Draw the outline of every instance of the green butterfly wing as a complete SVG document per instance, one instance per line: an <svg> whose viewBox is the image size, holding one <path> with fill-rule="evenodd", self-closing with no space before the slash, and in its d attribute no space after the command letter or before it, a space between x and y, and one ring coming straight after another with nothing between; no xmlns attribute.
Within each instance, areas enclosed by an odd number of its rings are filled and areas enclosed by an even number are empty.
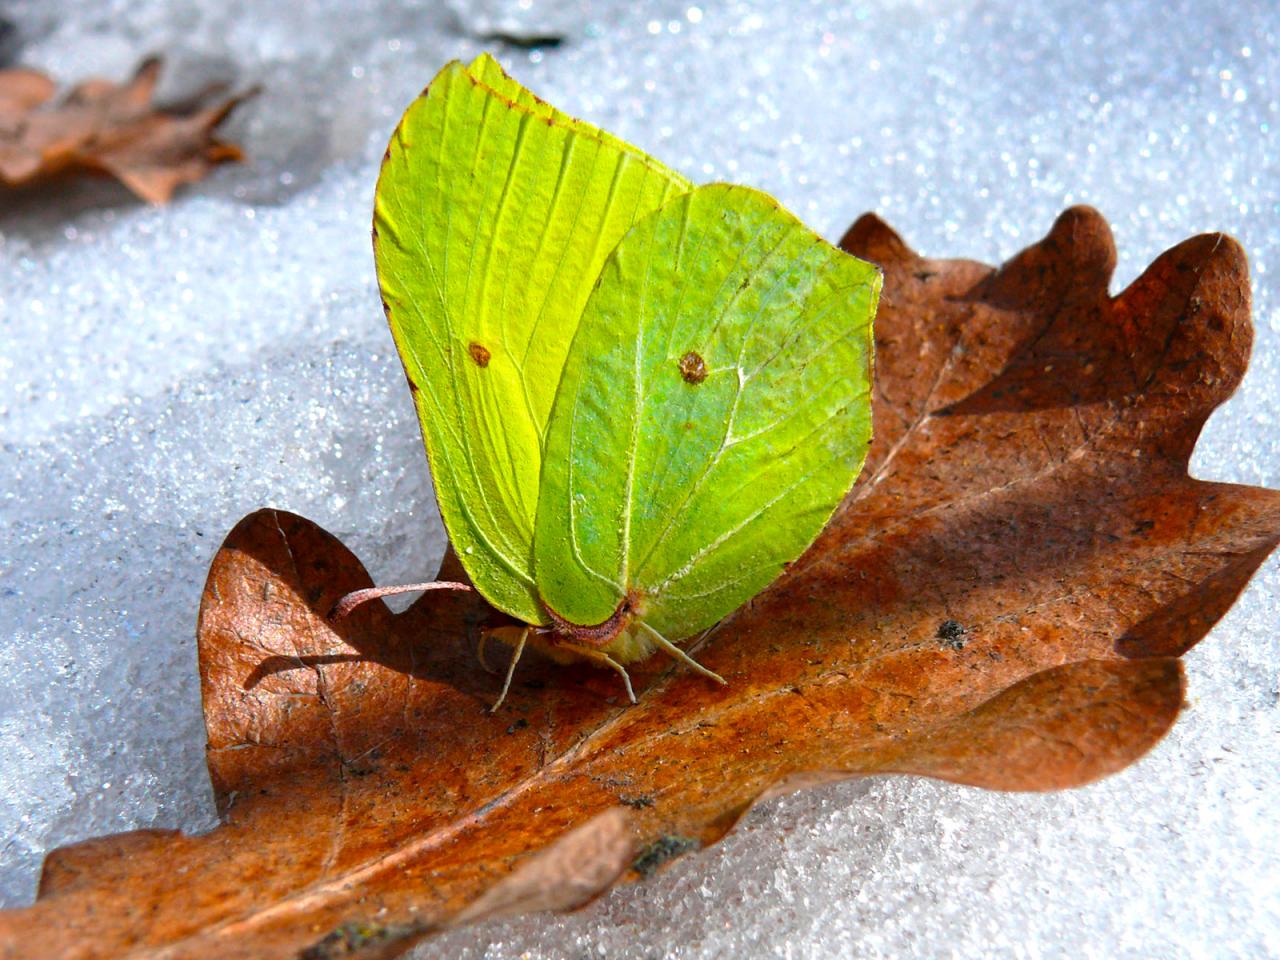
<svg viewBox="0 0 1280 960"><path fill-rule="evenodd" d="M648 164L661 168L667 176L679 184L681 193L693 188L692 184L677 173L662 167L658 162L633 146L608 132L567 114L538 97L509 76L494 57L488 54L481 54L467 66L467 72L480 82L520 107L540 117L548 118L595 138L622 152L633 156Z"/></svg>
<svg viewBox="0 0 1280 960"><path fill-rule="evenodd" d="M533 533L546 429L565 359L591 289L607 256L635 221L691 187L686 180L634 148L535 99L485 55L469 66L449 63L407 111L391 139L376 190L374 220L375 259L384 306L414 396L441 511L453 545L477 589L493 606L529 623L546 622L533 582Z"/></svg>
<svg viewBox="0 0 1280 960"><path fill-rule="evenodd" d="M765 194L743 187L714 184L683 194L635 225L607 261L571 348L550 424L537 514L535 565L538 592L549 607L572 624L593 625L609 619L625 595L636 597L641 620L674 639L708 627L764 588L815 539L861 470L871 433L872 320L882 282L877 268L829 246Z"/></svg>

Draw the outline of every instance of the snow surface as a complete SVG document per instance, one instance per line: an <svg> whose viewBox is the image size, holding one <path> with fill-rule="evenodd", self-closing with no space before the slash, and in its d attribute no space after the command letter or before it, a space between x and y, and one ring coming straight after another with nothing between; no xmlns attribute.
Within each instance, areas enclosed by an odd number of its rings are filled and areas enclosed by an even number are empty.
<svg viewBox="0 0 1280 960"><path fill-rule="evenodd" d="M549 100L629 138L699 180L728 179L765 188L832 239L862 210L876 209L924 253L998 261L1040 236L1066 204L1091 202L1112 220L1120 251L1119 286L1179 239L1210 229L1234 233L1252 256L1257 334L1253 364L1241 392L1213 418L1194 458L1196 476L1280 487L1280 150L1280 10L1272 3L1031 4L1014 0L880 0L866 3L390 2L24 1L0 10L19 27L22 62L72 80L92 71L122 78L146 52L167 51L174 61L163 95L178 99L212 78L264 84L264 94L232 122L254 162L222 170L163 210L144 208L111 184L69 189L56 202L6 199L0 222L0 890L4 905L29 903L45 850L100 833L160 825L202 831L215 823L204 758L192 630L206 566L238 517L267 503L304 514L342 537L384 582L431 573L444 543L408 398L376 298L367 227L376 166L395 118L444 61L492 47L516 75ZM567 918L531 917L458 932L419 950L421 957L999 957L1280 956L1279 565L1273 557L1223 623L1187 657L1190 709L1149 758L1101 784L1051 796L1002 795L899 777L833 786L763 805L725 842ZM561 46L531 51L480 38L490 32L567 35Z"/></svg>

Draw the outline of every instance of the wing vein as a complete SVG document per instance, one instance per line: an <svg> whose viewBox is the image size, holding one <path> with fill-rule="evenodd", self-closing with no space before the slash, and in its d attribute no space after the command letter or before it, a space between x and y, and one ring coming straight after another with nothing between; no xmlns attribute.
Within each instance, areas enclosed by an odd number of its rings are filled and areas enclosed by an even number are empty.
<svg viewBox="0 0 1280 960"><path fill-rule="evenodd" d="M636 569L643 569L658 549L664 545L676 520L716 467L726 449L743 390L743 383L739 367L739 383L724 428L723 434L717 450L708 465L694 483L689 485L680 503L670 513L661 534L652 542ZM726 274L716 294L717 298L749 248L753 246L768 226L767 221L756 233L749 244L740 251L733 267ZM712 335L718 331L727 312L740 296L746 285L740 285L724 306L718 312ZM779 249L783 241L779 240L765 255L752 273L758 272Z"/></svg>

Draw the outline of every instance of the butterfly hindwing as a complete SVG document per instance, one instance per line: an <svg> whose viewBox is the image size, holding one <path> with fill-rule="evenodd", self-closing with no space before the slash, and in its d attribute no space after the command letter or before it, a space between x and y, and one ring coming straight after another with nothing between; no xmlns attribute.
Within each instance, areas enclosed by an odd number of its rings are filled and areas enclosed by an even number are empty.
<svg viewBox="0 0 1280 960"><path fill-rule="evenodd" d="M626 594L638 599L644 621L670 637L683 637L718 620L767 585L813 541L859 473L870 438L871 322L880 288L879 270L828 245L767 196L750 188L713 184L675 198L634 226L605 264L570 351L549 428L535 534L535 574L541 599L564 619L584 626L607 620Z"/></svg>
<svg viewBox="0 0 1280 960"><path fill-rule="evenodd" d="M388 147L375 197L375 255L384 305L414 397L426 444L438 501L452 543L476 587L494 606L529 623L546 622L535 590L532 543L545 433L561 371L590 290L605 259L634 222L689 188L687 181L634 148L542 103L505 75L492 59L484 56L468 67L455 62L445 67L406 112Z"/></svg>

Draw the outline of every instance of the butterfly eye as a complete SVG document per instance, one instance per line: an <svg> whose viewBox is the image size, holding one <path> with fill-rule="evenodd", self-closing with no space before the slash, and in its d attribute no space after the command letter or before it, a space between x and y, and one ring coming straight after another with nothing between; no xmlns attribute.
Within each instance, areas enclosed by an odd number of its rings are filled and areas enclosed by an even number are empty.
<svg viewBox="0 0 1280 960"><path fill-rule="evenodd" d="M482 368L487 367L490 361L491 355L489 350L479 343L472 341L469 345L468 349L469 353L476 365Z"/></svg>
<svg viewBox="0 0 1280 960"><path fill-rule="evenodd" d="M706 379L707 371L703 358L697 353L689 350L679 361L679 368L682 378L688 383L696 385Z"/></svg>

